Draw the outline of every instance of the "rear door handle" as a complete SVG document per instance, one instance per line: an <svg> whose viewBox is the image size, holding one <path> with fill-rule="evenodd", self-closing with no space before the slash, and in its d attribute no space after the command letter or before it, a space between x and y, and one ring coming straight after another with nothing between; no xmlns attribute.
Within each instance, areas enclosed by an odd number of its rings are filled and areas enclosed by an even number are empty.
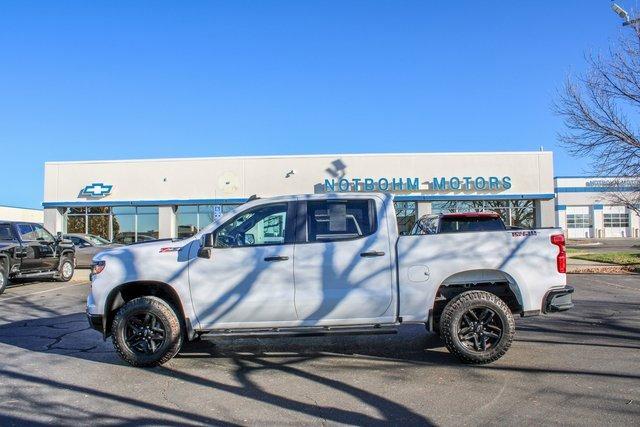
<svg viewBox="0 0 640 427"><path fill-rule="evenodd" d="M384 256L385 254L385 252L379 251L367 251L369 252L364 252L359 255L362 257L375 257Z"/></svg>
<svg viewBox="0 0 640 427"><path fill-rule="evenodd" d="M269 257L265 257L264 260L265 261L269 262L284 261L288 260L290 258L287 256L271 256Z"/></svg>

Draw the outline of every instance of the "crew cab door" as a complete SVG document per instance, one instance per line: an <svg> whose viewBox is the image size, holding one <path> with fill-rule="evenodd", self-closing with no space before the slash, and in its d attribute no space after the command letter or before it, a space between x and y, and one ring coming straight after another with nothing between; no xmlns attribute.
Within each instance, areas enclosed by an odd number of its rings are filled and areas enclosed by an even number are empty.
<svg viewBox="0 0 640 427"><path fill-rule="evenodd" d="M214 231L214 243L210 258L196 256L201 244L197 241L192 245L190 253L189 278L193 304L201 328L244 328L285 325L297 320L294 304L294 285L293 278L295 201L258 205L235 216Z"/></svg>
<svg viewBox="0 0 640 427"><path fill-rule="evenodd" d="M54 253L51 246L45 241L39 239L38 231L34 228L34 224L24 223L18 223L15 228L19 235L21 244L21 271L31 271L50 270Z"/></svg>
<svg viewBox="0 0 640 427"><path fill-rule="evenodd" d="M300 216L304 219L295 249L294 273L295 281L295 306L299 319L306 324L352 324L389 323L395 321L395 314L392 251L388 222L396 219L384 217L384 200L377 197L343 198L301 201Z"/></svg>

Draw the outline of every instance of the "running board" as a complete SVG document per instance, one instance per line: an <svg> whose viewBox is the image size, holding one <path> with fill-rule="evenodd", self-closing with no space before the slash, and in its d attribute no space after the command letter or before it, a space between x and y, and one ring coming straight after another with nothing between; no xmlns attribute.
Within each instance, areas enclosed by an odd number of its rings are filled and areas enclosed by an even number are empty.
<svg viewBox="0 0 640 427"><path fill-rule="evenodd" d="M311 337L333 335L361 335L384 334L395 334L399 331L393 326L373 326L369 327L331 327L283 328L261 329L226 330L210 331L200 335L201 340L212 339L224 337L241 338L266 338L289 337Z"/></svg>

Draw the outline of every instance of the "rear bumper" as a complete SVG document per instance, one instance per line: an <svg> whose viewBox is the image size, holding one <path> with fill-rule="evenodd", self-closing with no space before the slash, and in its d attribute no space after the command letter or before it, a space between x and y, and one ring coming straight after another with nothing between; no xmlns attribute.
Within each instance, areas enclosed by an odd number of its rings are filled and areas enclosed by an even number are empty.
<svg viewBox="0 0 640 427"><path fill-rule="evenodd" d="M573 308L572 295L574 291L574 288L570 286L565 286L564 288L556 289L547 292L543 301L543 313L549 313L565 311Z"/></svg>

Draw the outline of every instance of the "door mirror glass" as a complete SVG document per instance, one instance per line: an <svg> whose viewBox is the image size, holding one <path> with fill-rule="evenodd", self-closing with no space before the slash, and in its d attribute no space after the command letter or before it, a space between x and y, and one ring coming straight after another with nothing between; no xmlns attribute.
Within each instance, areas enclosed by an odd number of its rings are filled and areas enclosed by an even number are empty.
<svg viewBox="0 0 640 427"><path fill-rule="evenodd" d="M251 234L248 233L244 235L244 244L247 245L254 245L255 243L255 236L252 234Z"/></svg>

